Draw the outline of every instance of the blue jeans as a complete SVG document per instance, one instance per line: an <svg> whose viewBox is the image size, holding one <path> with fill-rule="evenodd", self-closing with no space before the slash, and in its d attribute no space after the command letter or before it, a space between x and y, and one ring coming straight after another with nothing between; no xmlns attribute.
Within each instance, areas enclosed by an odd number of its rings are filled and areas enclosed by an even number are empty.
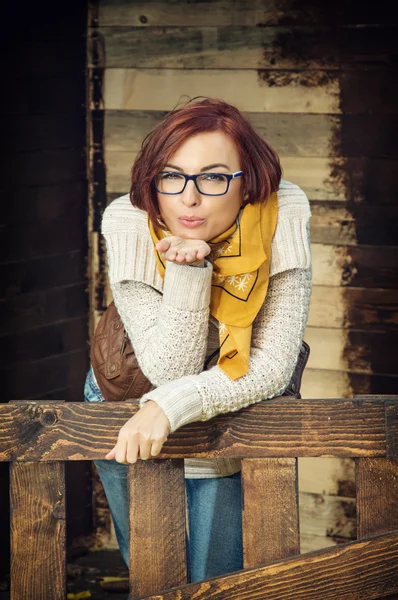
<svg viewBox="0 0 398 600"><path fill-rule="evenodd" d="M227 477L196 479L185 479L187 498L189 533L187 537L187 558L188 582L194 582L229 573L243 568L242 530L241 480L240 472ZM112 517L120 550L127 566L129 565L129 509L127 471L128 465L104 459L94 461L105 491ZM85 401L92 402L104 401L101 393L92 376L91 368L87 375L84 392Z"/></svg>

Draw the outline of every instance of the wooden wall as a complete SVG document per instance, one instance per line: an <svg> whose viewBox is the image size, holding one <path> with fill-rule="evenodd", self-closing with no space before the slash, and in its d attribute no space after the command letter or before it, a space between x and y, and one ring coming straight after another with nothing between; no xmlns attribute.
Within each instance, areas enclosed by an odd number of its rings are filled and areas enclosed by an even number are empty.
<svg viewBox="0 0 398 600"><path fill-rule="evenodd" d="M109 299L104 272L104 248L98 240L98 225L105 203L129 190L130 168L143 137L182 99L199 95L223 98L240 108L280 155L285 178L301 186L310 198L313 217L311 224L314 287L306 337L312 351L302 386L305 397L343 397L361 393L396 393L398 369L396 336L398 328L398 213L396 189L398 148L397 135L397 28L392 25L392 3L384 0L374 5L346 0L324 3L301 0L206 0L170 2L163 0L100 0L92 5L90 58L97 98L93 113L93 127L98 136L92 150L98 152L102 181L92 198L93 230L92 314L94 321ZM301 461L300 478L304 549L322 547L354 535L353 464L323 459Z"/></svg>
<svg viewBox="0 0 398 600"><path fill-rule="evenodd" d="M16 4L8 3L3 9L3 30L1 38L2 108L0 115L3 147L3 174L0 182L2 243L1 266L1 402L18 399L55 399L80 402L83 398L83 384L88 365L87 223L86 136L85 120L87 7L85 2L71 0L66 7L55 10L49 3ZM68 533L70 542L76 535L88 534L92 530L90 465L86 463L67 464L67 481L75 483L68 488ZM8 543L7 514L7 472L3 468L0 489L2 504L1 549L6 552ZM4 570L8 558L3 556L0 568Z"/></svg>

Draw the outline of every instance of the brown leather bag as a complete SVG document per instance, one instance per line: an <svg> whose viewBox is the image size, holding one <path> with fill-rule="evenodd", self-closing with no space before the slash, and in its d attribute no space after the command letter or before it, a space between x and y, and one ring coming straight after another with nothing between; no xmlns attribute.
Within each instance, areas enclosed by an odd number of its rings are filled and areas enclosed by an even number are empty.
<svg viewBox="0 0 398 600"><path fill-rule="evenodd" d="M142 372L139 366L133 349L117 310L113 301L101 317L95 331L90 353L91 363L97 382L105 401L123 401L129 398L139 398L154 387Z"/></svg>
<svg viewBox="0 0 398 600"><path fill-rule="evenodd" d="M105 311L97 325L91 348L91 363L99 387L103 396L106 401L121 401L132 398L139 398L154 387L140 369L131 343L113 301ZM302 377L310 352L309 346L303 340L296 366L288 386L283 395L301 398L300 391Z"/></svg>

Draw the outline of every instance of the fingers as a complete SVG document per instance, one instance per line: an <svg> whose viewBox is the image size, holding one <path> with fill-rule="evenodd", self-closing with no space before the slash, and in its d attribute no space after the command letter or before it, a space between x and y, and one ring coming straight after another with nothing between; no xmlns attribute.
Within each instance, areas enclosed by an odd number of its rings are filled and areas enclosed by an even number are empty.
<svg viewBox="0 0 398 600"><path fill-rule="evenodd" d="M166 440L159 440L153 441L140 436L136 435L127 440L119 440L115 447L104 457L108 460L115 460L123 465L127 463L132 464L137 463L138 457L142 460L147 460L159 454Z"/></svg>
<svg viewBox="0 0 398 600"><path fill-rule="evenodd" d="M156 249L160 252L164 252L168 250L171 244L172 238L170 237L166 237L157 242L156 247Z"/></svg>
<svg viewBox="0 0 398 600"><path fill-rule="evenodd" d="M108 460L111 460L115 458L116 452L116 446L104 457Z"/></svg>
<svg viewBox="0 0 398 600"><path fill-rule="evenodd" d="M160 454L161 450L163 446L164 442L160 441L153 443L151 449L151 456L154 457Z"/></svg>

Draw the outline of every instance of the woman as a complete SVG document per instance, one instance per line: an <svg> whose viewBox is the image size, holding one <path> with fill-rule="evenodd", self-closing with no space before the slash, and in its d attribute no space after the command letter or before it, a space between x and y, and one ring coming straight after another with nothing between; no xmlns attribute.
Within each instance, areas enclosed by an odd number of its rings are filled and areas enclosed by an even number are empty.
<svg viewBox="0 0 398 600"><path fill-rule="evenodd" d="M302 189L282 179L278 157L235 107L216 99L193 100L168 115L145 140L133 166L130 194L114 200L105 211L102 224L107 250L112 295L143 372L155 388L140 399L140 410L121 427L115 447L97 465L109 503L121 552L128 565L127 464L157 456L169 434L188 423L211 418L284 393L295 367L307 319L311 287L309 232L310 205ZM189 530L188 553L191 582L242 569L241 498L240 463L238 459L207 460L185 459ZM85 387L86 401L103 401L91 369Z"/></svg>

